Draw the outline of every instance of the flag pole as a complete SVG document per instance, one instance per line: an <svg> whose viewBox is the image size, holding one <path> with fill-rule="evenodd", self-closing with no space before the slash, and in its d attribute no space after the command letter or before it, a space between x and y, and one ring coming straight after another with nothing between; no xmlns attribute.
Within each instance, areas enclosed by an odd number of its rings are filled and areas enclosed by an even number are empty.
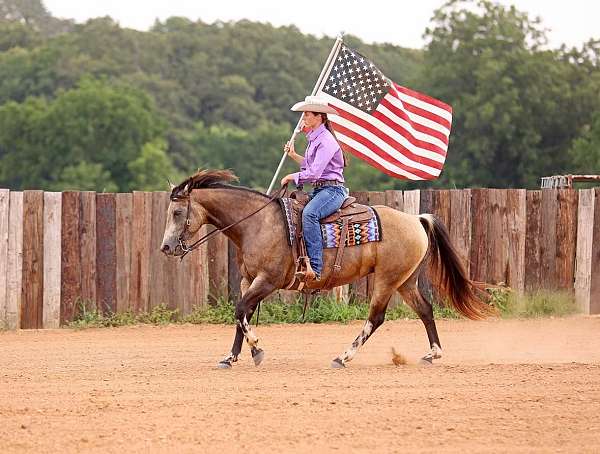
<svg viewBox="0 0 600 454"><path fill-rule="evenodd" d="M337 38L315 85L312 91L311 95L315 95L319 88L332 63L336 53L343 41L343 33L340 33ZM278 175L282 168L288 152L284 152L276 171L267 190L267 194L270 194L271 190L272 190ZM296 135L300 132L299 127L303 117L301 115L290 139L290 143L294 143Z"/></svg>

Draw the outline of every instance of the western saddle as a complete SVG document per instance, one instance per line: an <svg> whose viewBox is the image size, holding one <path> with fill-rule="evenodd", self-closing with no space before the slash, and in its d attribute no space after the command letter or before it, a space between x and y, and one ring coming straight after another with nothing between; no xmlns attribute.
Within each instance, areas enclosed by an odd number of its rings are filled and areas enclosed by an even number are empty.
<svg viewBox="0 0 600 454"><path fill-rule="evenodd" d="M292 252L296 266L295 277L287 288L292 289L294 285L299 284L297 290L302 291L307 281L307 276L314 274L311 267L304 240L302 225L302 213L304 208L309 201L309 195L305 192L301 190L296 190L289 195L292 200L292 222L296 225L294 243L292 246ZM348 226L353 222L366 222L371 218L372 214L368 206L356 203L356 198L348 196L344 201L340 208L335 212L319 221L322 225L337 222L341 222L341 237L336 251L336 255L332 270L323 288L328 288L330 283L334 280L340 269L345 245L345 239L348 232Z"/></svg>

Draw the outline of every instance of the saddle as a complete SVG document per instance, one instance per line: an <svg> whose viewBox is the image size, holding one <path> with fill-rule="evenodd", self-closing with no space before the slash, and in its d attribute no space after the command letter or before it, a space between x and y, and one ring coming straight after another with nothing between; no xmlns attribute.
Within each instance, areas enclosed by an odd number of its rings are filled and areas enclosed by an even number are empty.
<svg viewBox="0 0 600 454"><path fill-rule="evenodd" d="M297 284L298 286L297 290L302 291L306 282L306 277L312 270L306 248L302 228L302 211L309 201L309 196L305 191L297 190L289 194L292 201L292 208L291 212L292 224L296 227L293 233L294 239L292 243L292 250L296 267L295 278L286 289L290 289ZM330 215L320 220L320 224L328 224L338 222L341 224L341 235L343 239L347 233L348 225L354 222L365 222L370 220L373 215L371 209L366 205L358 204L355 197L347 197L339 209ZM324 286L326 289L334 279L341 268L341 264L345 245L345 241L341 240L338 245L332 271Z"/></svg>

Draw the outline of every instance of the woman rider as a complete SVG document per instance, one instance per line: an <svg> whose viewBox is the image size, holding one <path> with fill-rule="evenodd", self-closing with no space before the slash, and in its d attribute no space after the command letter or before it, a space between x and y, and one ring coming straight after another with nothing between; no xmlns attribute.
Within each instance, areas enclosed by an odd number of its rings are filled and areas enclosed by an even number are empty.
<svg viewBox="0 0 600 454"><path fill-rule="evenodd" d="M304 101L296 103L290 110L303 112L304 131L308 129L307 135L308 143L304 157L296 153L293 143L289 142L283 147L289 156L300 165L301 171L286 175L281 181L282 185L293 181L297 187L310 182L314 188L310 196L310 200L303 210L302 220L303 232L310 263L305 277L305 281L319 280L321 275L323 263L322 254L322 237L320 225L320 219L328 216L338 210L348 195L348 191L344 186L343 170L345 165L345 157L333 133L332 127L327 117L327 113L336 114L338 113L318 96L307 96Z"/></svg>

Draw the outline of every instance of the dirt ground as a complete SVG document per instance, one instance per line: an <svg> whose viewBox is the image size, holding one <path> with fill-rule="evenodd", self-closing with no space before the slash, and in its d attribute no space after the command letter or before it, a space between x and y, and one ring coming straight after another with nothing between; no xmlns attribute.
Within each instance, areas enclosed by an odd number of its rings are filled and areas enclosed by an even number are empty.
<svg viewBox="0 0 600 454"><path fill-rule="evenodd" d="M415 365L427 348L425 331L419 321L386 322L344 371L329 369L330 360L343 351L359 332L362 323L346 325L296 325L260 326L258 332L267 356L262 366L255 368L245 347L239 363L231 370L218 370L215 363L229 350L233 336L232 326L180 326L103 329L5 332L0 335L0 452L243 452L247 453L280 452L588 452L600 451L600 317L575 317L562 319L499 321L440 321L438 325L445 356L432 367ZM410 364L398 367L391 364L392 345L406 356Z"/></svg>

